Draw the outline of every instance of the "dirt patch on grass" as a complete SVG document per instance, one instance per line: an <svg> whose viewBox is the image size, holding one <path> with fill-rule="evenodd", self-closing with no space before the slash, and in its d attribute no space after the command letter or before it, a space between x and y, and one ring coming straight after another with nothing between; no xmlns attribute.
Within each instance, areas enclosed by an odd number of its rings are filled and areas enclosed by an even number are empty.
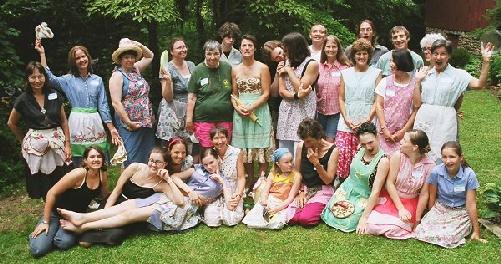
<svg viewBox="0 0 501 264"><path fill-rule="evenodd" d="M9 197L0 199L0 232L7 231L22 231L28 228L33 228L32 225L34 225L36 220L43 212L43 202L41 199L37 200L31 199L24 193L18 192L20 193L15 193Z"/></svg>

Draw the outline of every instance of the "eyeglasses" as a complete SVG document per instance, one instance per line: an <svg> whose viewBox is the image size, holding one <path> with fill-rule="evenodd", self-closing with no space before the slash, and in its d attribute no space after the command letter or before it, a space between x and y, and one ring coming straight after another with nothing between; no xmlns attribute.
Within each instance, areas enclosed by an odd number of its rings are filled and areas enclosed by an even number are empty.
<svg viewBox="0 0 501 264"><path fill-rule="evenodd" d="M422 51L424 52L427 51L431 51L431 47L422 47Z"/></svg>
<svg viewBox="0 0 501 264"><path fill-rule="evenodd" d="M148 158L148 162L150 163L154 163L156 165L166 164L164 163L166 162L158 160L154 160L150 158L149 160Z"/></svg>

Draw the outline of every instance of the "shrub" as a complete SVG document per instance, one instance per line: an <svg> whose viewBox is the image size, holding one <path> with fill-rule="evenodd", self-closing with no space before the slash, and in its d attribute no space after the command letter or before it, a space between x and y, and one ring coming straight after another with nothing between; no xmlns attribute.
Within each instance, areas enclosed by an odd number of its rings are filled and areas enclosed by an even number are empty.
<svg viewBox="0 0 501 264"><path fill-rule="evenodd" d="M487 183L485 190L482 194L483 198L488 209L483 210L482 217L489 219L496 223L501 223L501 184Z"/></svg>
<svg viewBox="0 0 501 264"><path fill-rule="evenodd" d="M501 55L498 55L494 57L491 62L490 74L491 84L494 85L501 83Z"/></svg>
<svg viewBox="0 0 501 264"><path fill-rule="evenodd" d="M480 74L481 65L482 63L482 59L476 56L473 56L470 60L464 67L464 69L472 75L478 78Z"/></svg>
<svg viewBox="0 0 501 264"><path fill-rule="evenodd" d="M450 60L449 59L450 64L454 66L454 67L463 68L469 63L472 57L471 55L466 49L462 48L458 48L454 50L453 49Z"/></svg>

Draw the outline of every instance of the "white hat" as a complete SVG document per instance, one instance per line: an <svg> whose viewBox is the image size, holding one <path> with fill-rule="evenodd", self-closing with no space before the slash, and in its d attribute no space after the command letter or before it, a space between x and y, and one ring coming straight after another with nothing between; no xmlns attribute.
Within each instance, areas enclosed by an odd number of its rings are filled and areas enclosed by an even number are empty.
<svg viewBox="0 0 501 264"><path fill-rule="evenodd" d="M136 60L139 61L142 57L142 49L136 45L133 41L127 38L122 38L119 43L119 45L118 49L113 52L112 55L112 60L115 64L120 65L120 57L123 52L128 51L135 51L137 55L136 56Z"/></svg>

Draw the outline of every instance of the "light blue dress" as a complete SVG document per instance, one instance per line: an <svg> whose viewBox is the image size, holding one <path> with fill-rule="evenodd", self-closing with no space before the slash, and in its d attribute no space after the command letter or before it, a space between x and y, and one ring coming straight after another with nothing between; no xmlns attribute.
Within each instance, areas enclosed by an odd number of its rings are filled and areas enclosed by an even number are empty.
<svg viewBox="0 0 501 264"><path fill-rule="evenodd" d="M423 130L427 135L430 140L431 151L429 155L432 160L437 161L441 156L441 146L448 141L455 141L457 137L457 125L456 110L454 106L457 100L466 90L469 84L474 78L466 71L447 65L446 69L442 72L438 74L434 67L428 73L421 83L421 91L422 105L416 115L414 126L415 129Z"/></svg>
<svg viewBox="0 0 501 264"><path fill-rule="evenodd" d="M358 123L369 117L372 106L375 100L375 94L376 80L381 72L378 68L370 67L364 72L356 72L354 66L340 71L345 84L345 100L346 114L353 122ZM353 132L346 125L342 116L338 124L338 131Z"/></svg>

